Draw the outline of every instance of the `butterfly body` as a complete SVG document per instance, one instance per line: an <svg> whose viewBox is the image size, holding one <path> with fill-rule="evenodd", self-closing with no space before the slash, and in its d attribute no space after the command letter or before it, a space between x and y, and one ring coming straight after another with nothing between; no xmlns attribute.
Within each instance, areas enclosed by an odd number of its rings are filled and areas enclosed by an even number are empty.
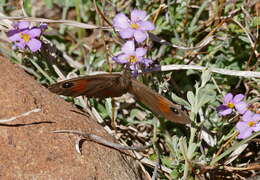
<svg viewBox="0 0 260 180"><path fill-rule="evenodd" d="M162 116L168 120L177 123L184 124L191 123L185 111L182 110L180 105L175 104L151 89L145 85L134 79L130 77L130 75L126 73L121 74L103 74L87 76L66 80L52 85L49 88L50 91L60 95L70 96L74 97L82 95L92 98L100 98L117 97L122 95L128 92L134 95L136 99L152 110L155 114Z"/></svg>

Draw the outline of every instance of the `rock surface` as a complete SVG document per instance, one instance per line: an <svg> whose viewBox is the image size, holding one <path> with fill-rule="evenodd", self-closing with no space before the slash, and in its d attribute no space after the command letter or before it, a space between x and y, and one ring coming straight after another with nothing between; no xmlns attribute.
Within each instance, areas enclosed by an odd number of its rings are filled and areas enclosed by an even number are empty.
<svg viewBox="0 0 260 180"><path fill-rule="evenodd" d="M32 113L27 116L19 118L11 122L0 124L0 162L0 179L53 179L121 179L132 179L136 180L141 179L146 179L144 174L136 161L128 156L125 155L116 150L92 142L86 141L82 147L83 151L82 156L75 151L75 144L76 136L69 134L55 134L51 131L64 129L77 130L95 134L102 137L110 141L114 141L112 137L105 132L101 126L97 124L94 120L86 116L75 112L80 111L56 95L52 94L38 83L18 66L11 63L7 60L0 57L0 119L5 119L13 117L36 108L40 108L41 112Z"/></svg>

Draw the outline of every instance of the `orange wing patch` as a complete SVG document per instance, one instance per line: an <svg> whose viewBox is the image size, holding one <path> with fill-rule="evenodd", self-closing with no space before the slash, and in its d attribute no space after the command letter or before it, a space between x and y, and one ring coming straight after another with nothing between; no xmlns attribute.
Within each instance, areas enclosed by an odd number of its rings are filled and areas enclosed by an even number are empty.
<svg viewBox="0 0 260 180"><path fill-rule="evenodd" d="M84 92L86 89L89 82L86 80L79 80L76 82L74 82L74 84L71 88L72 91L77 92Z"/></svg>
<svg viewBox="0 0 260 180"><path fill-rule="evenodd" d="M169 113L170 111L169 105L167 101L163 98L162 97L158 97L158 101L160 110L164 112L165 113Z"/></svg>

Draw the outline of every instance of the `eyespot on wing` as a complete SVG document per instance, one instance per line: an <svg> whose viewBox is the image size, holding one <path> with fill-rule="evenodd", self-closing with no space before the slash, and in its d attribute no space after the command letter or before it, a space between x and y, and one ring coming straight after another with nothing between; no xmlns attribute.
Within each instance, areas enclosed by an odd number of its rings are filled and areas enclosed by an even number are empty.
<svg viewBox="0 0 260 180"><path fill-rule="evenodd" d="M191 123L191 122L186 112L182 110L181 106L176 104L175 104L166 98L154 91L148 87L141 83L136 80L132 79L131 81L131 85L128 91L136 97L136 99L145 105L156 114L161 116L170 121L175 122L173 123L187 124Z"/></svg>
<svg viewBox="0 0 260 180"><path fill-rule="evenodd" d="M170 101L167 99L161 96L157 96L157 99L159 111L158 113L162 116L171 121L176 123L185 124L191 123L191 122L188 116L185 111L182 110L180 105L175 104Z"/></svg>
<svg viewBox="0 0 260 180"><path fill-rule="evenodd" d="M74 83L72 82L66 82L62 84L62 87L66 89L69 88L73 87L74 85Z"/></svg>
<svg viewBox="0 0 260 180"><path fill-rule="evenodd" d="M90 81L87 79L80 79L78 80L69 80L57 83L50 86L47 88L52 92L61 95L67 96L71 96L75 97L81 95L85 94L84 93L87 89L90 84Z"/></svg>
<svg viewBox="0 0 260 180"><path fill-rule="evenodd" d="M88 76L77 78L72 79L60 82L49 86L49 90L52 92L60 95L76 97L82 95L92 98L99 98L116 97L120 96L127 92L127 90L125 86L120 79L122 77L118 74L112 75L108 74L104 74L102 75L98 75Z"/></svg>

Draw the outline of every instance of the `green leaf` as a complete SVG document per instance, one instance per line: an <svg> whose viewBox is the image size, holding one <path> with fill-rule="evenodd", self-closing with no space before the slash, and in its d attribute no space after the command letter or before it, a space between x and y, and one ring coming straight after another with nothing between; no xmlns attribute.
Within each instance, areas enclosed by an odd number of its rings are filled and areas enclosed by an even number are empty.
<svg viewBox="0 0 260 180"><path fill-rule="evenodd" d="M249 44L250 42L247 36L238 36L238 38L245 42Z"/></svg>
<svg viewBox="0 0 260 180"><path fill-rule="evenodd" d="M113 111L112 113L113 109L112 104L112 99L111 98L107 98L105 104L106 110L110 118L112 119L112 115Z"/></svg>
<svg viewBox="0 0 260 180"><path fill-rule="evenodd" d="M132 109L130 113L131 120L132 119L134 119L138 114L140 110L138 109Z"/></svg>
<svg viewBox="0 0 260 180"><path fill-rule="evenodd" d="M173 101L177 103L178 104L188 107L190 110L191 105L185 100L177 96L176 94L172 93L171 96Z"/></svg>
<svg viewBox="0 0 260 180"><path fill-rule="evenodd" d="M0 3L1 6L5 4L6 4L7 0L1 0Z"/></svg>
<svg viewBox="0 0 260 180"><path fill-rule="evenodd" d="M256 16L258 17L254 17L253 20L253 26L259 26L260 24L260 16Z"/></svg>
<svg viewBox="0 0 260 180"><path fill-rule="evenodd" d="M161 158L162 164L166 166L166 167L173 168L174 168L172 161L172 159L166 157L162 157L164 158Z"/></svg>
<svg viewBox="0 0 260 180"><path fill-rule="evenodd" d="M205 89L200 89L198 93L197 105L196 105L198 109L199 109L206 104L210 102L215 100L216 96L216 92L212 89L211 90L212 86L210 87L206 86L208 87L203 88Z"/></svg>
<svg viewBox="0 0 260 180"><path fill-rule="evenodd" d="M192 91L188 91L187 96L188 102L192 105L190 106L194 106L195 102L195 97Z"/></svg>
<svg viewBox="0 0 260 180"><path fill-rule="evenodd" d="M198 146L198 145L194 143L190 143L192 144L189 144L188 152L187 153L188 159L192 159L195 155L195 153L194 153L196 150Z"/></svg>
<svg viewBox="0 0 260 180"><path fill-rule="evenodd" d="M106 109L102 104L98 103L97 105L97 109L103 119L109 117L109 115Z"/></svg>
<svg viewBox="0 0 260 180"><path fill-rule="evenodd" d="M51 0L44 0L44 2L48 8L51 8L49 9L53 8L53 1Z"/></svg>
<svg viewBox="0 0 260 180"><path fill-rule="evenodd" d="M201 79L202 83L201 81L201 87L204 87L209 80L210 80L211 76L211 71L208 69L202 71Z"/></svg>
<svg viewBox="0 0 260 180"><path fill-rule="evenodd" d="M31 0L24 0L23 3L24 9L28 15L31 15L32 9L32 4Z"/></svg>

